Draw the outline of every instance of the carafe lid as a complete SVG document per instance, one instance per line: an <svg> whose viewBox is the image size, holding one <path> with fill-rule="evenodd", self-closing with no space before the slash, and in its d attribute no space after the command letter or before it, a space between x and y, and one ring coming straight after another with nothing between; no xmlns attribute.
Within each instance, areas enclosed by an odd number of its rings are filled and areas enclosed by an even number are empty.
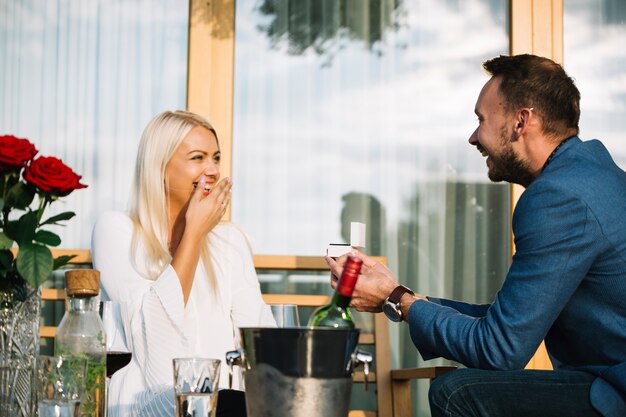
<svg viewBox="0 0 626 417"><path fill-rule="evenodd" d="M74 270L70 270L65 272L66 286L66 295L72 297L88 297L97 296L99 293L99 288L100 274L98 270L92 269L76 269Z"/></svg>

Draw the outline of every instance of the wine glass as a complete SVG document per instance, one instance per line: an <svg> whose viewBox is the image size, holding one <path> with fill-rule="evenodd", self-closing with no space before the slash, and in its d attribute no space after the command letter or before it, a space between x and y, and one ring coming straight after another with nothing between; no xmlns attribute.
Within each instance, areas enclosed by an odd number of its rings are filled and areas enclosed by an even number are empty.
<svg viewBox="0 0 626 417"><path fill-rule="evenodd" d="M109 301L102 301L100 304L100 316L102 320L106 335L106 350L107 354L106 365L107 377L109 378L118 370L124 367L130 362L132 355L131 351L129 328L129 317L127 308L125 302Z"/></svg>
<svg viewBox="0 0 626 417"><path fill-rule="evenodd" d="M300 327L298 309L297 305L291 304L274 304L270 306L273 315L275 319L278 328L295 327Z"/></svg>

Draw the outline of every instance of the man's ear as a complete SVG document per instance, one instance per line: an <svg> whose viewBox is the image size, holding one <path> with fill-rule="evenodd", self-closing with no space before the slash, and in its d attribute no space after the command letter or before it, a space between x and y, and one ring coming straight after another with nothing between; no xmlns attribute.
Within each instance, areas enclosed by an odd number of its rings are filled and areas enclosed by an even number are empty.
<svg viewBox="0 0 626 417"><path fill-rule="evenodd" d="M519 117L520 119L518 125L519 123L520 128L522 128L526 127L529 123L532 116L532 111L533 113L534 108L523 108L519 113Z"/></svg>
<svg viewBox="0 0 626 417"><path fill-rule="evenodd" d="M532 115L533 108L523 108L518 112L515 126L513 127L513 131L516 138L523 134L525 130L529 123L530 119Z"/></svg>

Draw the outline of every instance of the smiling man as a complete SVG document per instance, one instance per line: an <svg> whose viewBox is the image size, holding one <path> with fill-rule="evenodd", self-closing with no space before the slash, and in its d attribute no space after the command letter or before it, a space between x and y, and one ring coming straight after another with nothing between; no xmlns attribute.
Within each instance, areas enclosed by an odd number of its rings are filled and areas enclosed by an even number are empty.
<svg viewBox="0 0 626 417"><path fill-rule="evenodd" d="M432 417L562 416L567 417L626 416L626 173L615 164L605 147L598 140L582 141L578 136L580 92L561 66L548 59L531 55L499 56L482 64L491 77L481 91L475 109L479 124L469 140L486 158L489 179L520 184L526 188L516 206L512 222L516 251L504 284L491 304L479 305L421 295L399 285L392 271L359 252L364 263L351 304L360 311L383 311L394 321L407 320L413 342L425 360L443 356L468 366L434 380L429 393ZM531 371L523 369L543 339L556 371ZM339 275L344 259L326 259L335 275Z"/></svg>

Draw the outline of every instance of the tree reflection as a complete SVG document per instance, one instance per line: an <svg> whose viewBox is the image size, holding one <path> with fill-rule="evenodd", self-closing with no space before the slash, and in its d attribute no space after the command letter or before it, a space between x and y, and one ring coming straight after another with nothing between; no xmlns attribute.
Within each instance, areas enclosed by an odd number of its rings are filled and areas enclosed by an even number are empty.
<svg viewBox="0 0 626 417"><path fill-rule="evenodd" d="M274 49L285 47L287 53L291 55L300 55L310 50L329 59L345 46L346 40L360 43L370 50L381 54L380 46L389 31L398 31L406 14L402 6L403 0L261 0L256 9L267 21L256 26L267 35Z"/></svg>

